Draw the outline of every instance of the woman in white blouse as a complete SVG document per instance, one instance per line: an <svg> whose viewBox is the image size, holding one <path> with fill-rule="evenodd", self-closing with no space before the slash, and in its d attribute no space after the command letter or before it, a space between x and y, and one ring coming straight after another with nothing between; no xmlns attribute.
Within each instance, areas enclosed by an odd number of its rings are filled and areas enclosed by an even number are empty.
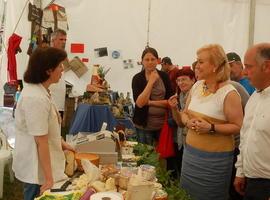
<svg viewBox="0 0 270 200"><path fill-rule="evenodd" d="M46 190L51 188L55 182L68 177L64 174L65 166L65 158L63 150L67 149L74 150L61 137L60 127L61 119L57 110L51 99L49 88L50 85L58 82L62 74L63 70L62 62L66 59L67 55L65 51L55 48L49 47L47 48L39 48L34 51L30 58L26 72L24 74L24 80L26 83L19 98L15 114L16 136L14 153L13 154L13 168L16 178L24 183L24 200L32 200Z"/></svg>
<svg viewBox="0 0 270 200"><path fill-rule="evenodd" d="M182 187L196 200L226 200L228 197L228 193L230 182L231 171L233 162L234 140L233 135L239 133L243 118L243 114L241 104L241 99L235 88L228 82L230 74L230 70L226 55L222 47L217 44L211 44L202 47L197 52L197 73L199 81L193 85L187 100L186 106L181 116L182 123L188 128L186 143L186 147L184 150L181 179L180 180Z"/></svg>

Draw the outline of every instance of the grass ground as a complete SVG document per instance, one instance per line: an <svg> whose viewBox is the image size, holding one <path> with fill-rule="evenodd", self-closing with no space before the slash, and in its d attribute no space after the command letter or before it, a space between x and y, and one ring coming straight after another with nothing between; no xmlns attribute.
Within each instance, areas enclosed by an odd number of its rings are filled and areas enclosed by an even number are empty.
<svg viewBox="0 0 270 200"><path fill-rule="evenodd" d="M6 167L4 177L3 198L0 200L23 200L23 184L19 181L16 178L13 183L10 183L8 170Z"/></svg>

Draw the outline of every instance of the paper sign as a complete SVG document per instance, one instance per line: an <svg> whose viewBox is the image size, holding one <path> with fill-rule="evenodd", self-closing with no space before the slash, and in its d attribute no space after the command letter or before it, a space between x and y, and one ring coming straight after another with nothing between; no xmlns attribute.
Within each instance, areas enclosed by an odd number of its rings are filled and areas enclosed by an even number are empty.
<svg viewBox="0 0 270 200"><path fill-rule="evenodd" d="M71 46L71 53L84 53L84 44L76 43L72 43Z"/></svg>
<svg viewBox="0 0 270 200"><path fill-rule="evenodd" d="M89 59L87 58L82 58L82 60L81 58L82 62L89 62Z"/></svg>

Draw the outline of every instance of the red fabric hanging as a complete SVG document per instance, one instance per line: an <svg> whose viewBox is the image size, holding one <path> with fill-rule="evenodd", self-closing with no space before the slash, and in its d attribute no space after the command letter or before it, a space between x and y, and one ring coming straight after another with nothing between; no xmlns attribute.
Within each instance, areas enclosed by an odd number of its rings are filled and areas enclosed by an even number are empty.
<svg viewBox="0 0 270 200"><path fill-rule="evenodd" d="M22 38L22 37L14 33L13 33L9 39L8 42L8 49L7 53L8 59L8 65L7 69L9 77L9 81L17 81L17 69L16 56L15 56L18 51L22 52L19 46L21 42Z"/></svg>

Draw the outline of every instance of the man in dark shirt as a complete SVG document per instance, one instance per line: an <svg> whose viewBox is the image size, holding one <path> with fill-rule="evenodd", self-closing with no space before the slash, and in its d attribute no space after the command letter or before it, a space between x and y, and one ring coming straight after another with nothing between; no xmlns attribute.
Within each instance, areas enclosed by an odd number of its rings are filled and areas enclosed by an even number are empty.
<svg viewBox="0 0 270 200"><path fill-rule="evenodd" d="M178 92L176 90L177 86L176 81L176 75L178 71L179 70L177 66L173 65L171 59L168 57L164 57L161 62L161 66L162 66L161 70L167 73L168 73L170 79L173 92L174 93Z"/></svg>

